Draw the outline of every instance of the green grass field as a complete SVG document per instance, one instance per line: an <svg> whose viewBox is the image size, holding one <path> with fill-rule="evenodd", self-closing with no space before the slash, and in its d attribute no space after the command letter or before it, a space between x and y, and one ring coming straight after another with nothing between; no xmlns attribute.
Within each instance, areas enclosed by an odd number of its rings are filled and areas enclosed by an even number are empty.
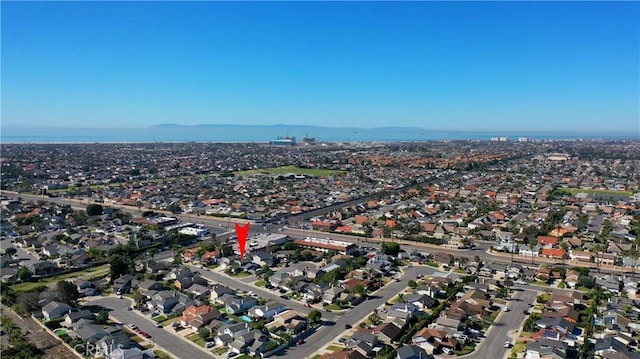
<svg viewBox="0 0 640 359"><path fill-rule="evenodd" d="M72 278L79 278L87 280L95 279L109 274L109 264L89 268L85 270L46 278L42 279L37 282L25 282L13 285L12 289L17 292L27 291L39 286L46 285L46 286L53 285L61 280L66 280Z"/></svg>
<svg viewBox="0 0 640 359"><path fill-rule="evenodd" d="M318 177L326 176L343 173L345 171L323 169L300 168L293 166L284 166L282 167L269 168L235 172L233 173L237 176L262 173L267 174L286 174L290 173L306 175Z"/></svg>
<svg viewBox="0 0 640 359"><path fill-rule="evenodd" d="M584 193L598 195L609 195L630 196L634 194L632 192L624 191L609 190L591 189L565 188L563 187L558 189L567 192L573 195L580 193Z"/></svg>

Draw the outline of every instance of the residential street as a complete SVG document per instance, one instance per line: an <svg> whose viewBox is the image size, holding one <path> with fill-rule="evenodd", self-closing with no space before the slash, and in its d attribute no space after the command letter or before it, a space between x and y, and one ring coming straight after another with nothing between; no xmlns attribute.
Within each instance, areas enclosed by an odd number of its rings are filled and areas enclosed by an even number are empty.
<svg viewBox="0 0 640 359"><path fill-rule="evenodd" d="M512 349L503 348L506 340L513 344L517 339L516 334L521 325L525 317L524 311L529 308L529 304L534 303L537 293L532 290L522 290L514 293L508 304L509 312L502 311L497 317L489 329L479 348L472 356L479 358L494 358L498 359L508 356Z"/></svg>
<svg viewBox="0 0 640 359"><path fill-rule="evenodd" d="M151 334L150 341L155 344L154 349L159 349L166 352L175 358L199 358L206 357L208 352L211 357L214 355L187 339L181 337L170 328L156 328L150 317L142 315L139 311L130 311L126 309L132 304L129 298L106 297L98 297L100 298L90 299L85 304L99 305L108 309L111 318L123 324L134 324L147 333Z"/></svg>

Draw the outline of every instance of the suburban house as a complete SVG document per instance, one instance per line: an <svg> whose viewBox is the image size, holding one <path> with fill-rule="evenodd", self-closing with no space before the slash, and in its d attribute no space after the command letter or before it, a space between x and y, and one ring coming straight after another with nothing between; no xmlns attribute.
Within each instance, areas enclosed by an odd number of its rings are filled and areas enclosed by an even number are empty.
<svg viewBox="0 0 640 359"><path fill-rule="evenodd" d="M250 297L240 297L236 298L230 302L225 304L225 308L228 314L238 314L246 311L257 304L257 299Z"/></svg>
<svg viewBox="0 0 640 359"><path fill-rule="evenodd" d="M248 312L248 316L255 318L261 318L270 319L274 317L275 315L284 311L287 309L286 305L274 301L261 306L255 306L251 308Z"/></svg>
<svg viewBox="0 0 640 359"><path fill-rule="evenodd" d="M42 309L42 313L45 320L52 320L64 317L64 316L70 312L71 308L69 305L55 301L51 301L46 305Z"/></svg>

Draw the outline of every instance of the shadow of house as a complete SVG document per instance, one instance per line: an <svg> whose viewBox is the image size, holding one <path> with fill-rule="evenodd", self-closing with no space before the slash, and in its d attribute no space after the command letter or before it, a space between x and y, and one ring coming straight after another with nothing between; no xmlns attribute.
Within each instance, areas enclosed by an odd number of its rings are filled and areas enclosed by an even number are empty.
<svg viewBox="0 0 640 359"><path fill-rule="evenodd" d="M115 280L113 284L113 288L116 294L121 295L129 292L132 286L132 282L133 278L130 274L125 274Z"/></svg>

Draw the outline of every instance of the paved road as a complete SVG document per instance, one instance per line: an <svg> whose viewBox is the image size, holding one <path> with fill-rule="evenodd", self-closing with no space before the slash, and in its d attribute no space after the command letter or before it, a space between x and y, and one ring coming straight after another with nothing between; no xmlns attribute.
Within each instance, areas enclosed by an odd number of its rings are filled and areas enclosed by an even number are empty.
<svg viewBox="0 0 640 359"><path fill-rule="evenodd" d="M159 349L164 351L176 358L200 358L214 356L212 353L199 346L185 338L181 337L170 328L156 328L150 317L142 315L140 312L126 310L132 304L128 298L104 297L96 297L98 298L88 300L84 305L98 305L108 309L111 318L123 324L134 324L147 333L151 334L150 341L155 345L153 349Z"/></svg>
<svg viewBox="0 0 640 359"><path fill-rule="evenodd" d="M517 332L525 318L524 311L529 308L529 304L534 303L537 293L532 290L516 291L508 305L509 311L500 313L493 323L484 340L480 349L474 353L474 357L483 358L501 358L510 353L511 349L504 348L505 340L514 343L517 338Z"/></svg>
<svg viewBox="0 0 640 359"><path fill-rule="evenodd" d="M193 271L199 271L202 277L211 281L222 284L234 289L242 290L246 292L251 291L255 292L259 297L268 300L275 300L287 305L291 309L297 310L295 311L306 316L310 312L312 308L308 308L298 301L280 298L280 293L268 290L262 287L257 287L252 284L247 282L247 278L237 277L239 278L230 277L215 270L204 270L189 264L185 264ZM335 316L330 313L326 313L332 318ZM253 281L258 280L253 277Z"/></svg>
<svg viewBox="0 0 640 359"><path fill-rule="evenodd" d="M354 327L373 312L373 310L381 306L402 291L407 288L408 282L411 278L415 278L418 274L429 275L436 272L435 268L427 267L411 267L405 269L405 274L399 282L392 281L373 294L373 299L367 300L339 316L335 323L321 326L318 331L306 339L306 343L296 347L291 347L285 350L280 356L285 356L294 358L310 358L327 344L334 342L345 333L345 325L349 324ZM328 318L331 313L323 312L323 320L329 320Z"/></svg>
<svg viewBox="0 0 640 359"><path fill-rule="evenodd" d="M460 256L472 258L477 255L485 262L493 261L503 263L510 263L512 259L517 262L524 263L542 263L562 265L561 261L545 258L537 257L533 259L518 256L502 255L498 253L489 253L482 251L480 246L474 251L468 251L446 248L436 245L398 240L392 240L401 243L404 249L410 248L422 251L451 253ZM282 233L297 237L302 237L310 235L346 241L358 244L381 242L391 240L380 238L363 238L340 234L290 228L285 228ZM42 200L63 204L70 204L75 208L84 209L89 202L85 199L75 199L56 197L52 198L29 194L6 191L2 191L2 194L12 198L23 197L21 198L35 201ZM246 221L227 218L215 218L203 216L188 216L192 221L212 228L221 225L228 230L232 230L231 223L235 221L242 222ZM597 270L604 273L628 272L628 268L611 266L603 266ZM148 209L129 206L118 206L124 211L136 214ZM250 234L263 231L258 224L250 227ZM575 265L597 268L595 263L580 263ZM278 225L270 224L270 230L275 231L282 227ZM231 233L223 234L218 238L227 238ZM297 224L301 217L297 217L292 221ZM571 261L566 261L565 265L574 265ZM161 212L172 215L168 212L155 210L157 212ZM110 205L115 208L119 205Z"/></svg>

